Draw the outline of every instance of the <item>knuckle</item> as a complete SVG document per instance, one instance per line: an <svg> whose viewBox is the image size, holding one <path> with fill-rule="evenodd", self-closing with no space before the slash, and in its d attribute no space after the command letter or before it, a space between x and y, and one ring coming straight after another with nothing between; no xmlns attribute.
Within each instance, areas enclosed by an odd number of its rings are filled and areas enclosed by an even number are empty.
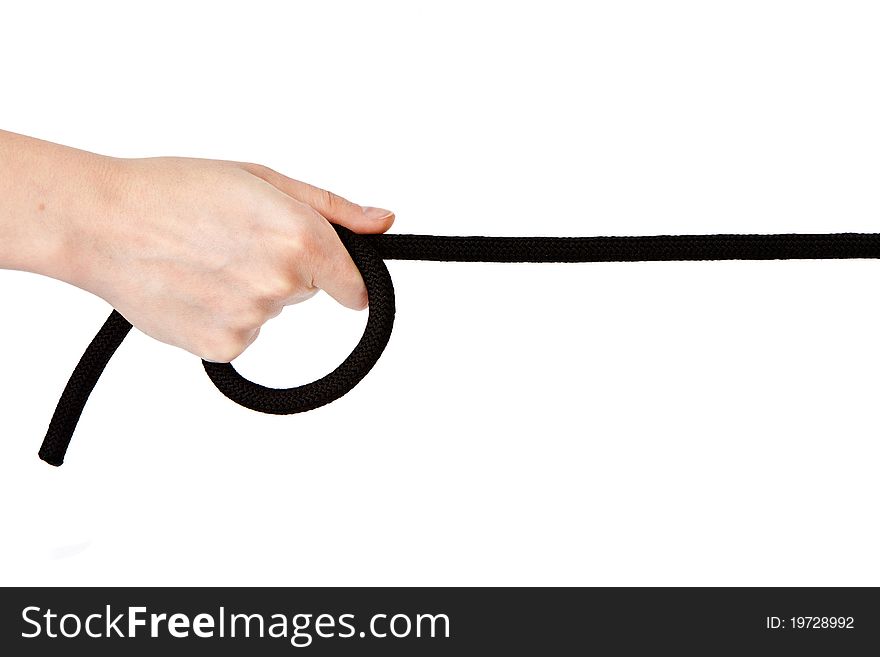
<svg viewBox="0 0 880 657"><path fill-rule="evenodd" d="M233 360L241 354L247 346L247 338L244 331L224 330L203 339L200 344L198 350L198 354L205 360L217 362L229 362Z"/></svg>
<svg viewBox="0 0 880 657"><path fill-rule="evenodd" d="M277 270L283 272L285 280L280 283L281 287L294 291L302 284L308 285L312 282L304 278L307 273L314 273L324 258L320 241L316 236L306 231L289 239L276 262Z"/></svg>
<svg viewBox="0 0 880 657"><path fill-rule="evenodd" d="M240 311L234 323L234 331L241 332L252 331L260 326L265 322L267 315L267 310L266 305L256 300Z"/></svg>
<svg viewBox="0 0 880 657"><path fill-rule="evenodd" d="M317 240L311 230L306 229L303 229L292 232L284 242L281 258L289 264L290 259L299 258L311 254L317 250Z"/></svg>
<svg viewBox="0 0 880 657"><path fill-rule="evenodd" d="M295 295L298 286L296 282L292 277L285 275L268 276L258 284L255 292L257 303L263 306L281 303L288 298Z"/></svg>
<svg viewBox="0 0 880 657"><path fill-rule="evenodd" d="M338 207L340 199L333 193L327 190L319 189L318 193L320 197L320 205L332 213Z"/></svg>
<svg viewBox="0 0 880 657"><path fill-rule="evenodd" d="M236 334L250 332L262 325L265 321L267 303L256 295L251 294L240 297L233 305L228 307L224 313L222 325L227 333L227 338L235 338Z"/></svg>

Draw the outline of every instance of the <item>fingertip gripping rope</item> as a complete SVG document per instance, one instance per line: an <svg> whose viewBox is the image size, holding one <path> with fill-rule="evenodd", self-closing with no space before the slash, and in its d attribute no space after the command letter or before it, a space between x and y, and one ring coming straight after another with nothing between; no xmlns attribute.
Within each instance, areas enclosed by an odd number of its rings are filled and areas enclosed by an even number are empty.
<svg viewBox="0 0 880 657"><path fill-rule="evenodd" d="M395 304L393 284L384 260L417 260L471 262L599 262L826 259L880 258L880 235L851 233L810 235L714 235L692 236L601 237L450 237L421 235L358 235L336 225L338 236L350 253L365 282L369 298L369 315L363 336L350 355L331 373L309 384L287 389L269 388L249 381L240 375L232 365L203 361L204 368L214 385L231 400L252 410L273 414L291 414L312 410L338 399L358 384L376 363L387 345L394 324ZM64 389L39 452L40 458L54 466L62 465L74 431L90 394L110 359L132 328L130 323L114 310L86 350Z"/></svg>

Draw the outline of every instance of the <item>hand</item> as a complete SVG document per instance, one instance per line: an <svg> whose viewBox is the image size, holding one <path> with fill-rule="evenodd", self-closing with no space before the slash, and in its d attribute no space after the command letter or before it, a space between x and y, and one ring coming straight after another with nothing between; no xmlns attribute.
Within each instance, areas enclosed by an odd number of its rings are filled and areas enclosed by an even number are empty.
<svg viewBox="0 0 880 657"><path fill-rule="evenodd" d="M114 191L110 216L93 218L78 225L79 239L88 247L80 250L70 281L106 299L135 326L158 340L181 347L209 361L227 362L237 357L256 339L263 323L279 314L284 306L304 301L322 289L348 308L361 309L367 307L367 293L360 274L329 222L337 223L359 233L386 232L395 217L388 210L361 207L329 192L295 181L263 166L231 162L173 158L113 161L110 177Z"/></svg>
<svg viewBox="0 0 880 657"><path fill-rule="evenodd" d="M256 338L262 325L288 305L308 299L321 288L346 307L364 309L368 301L363 279L329 222L337 223L362 234L386 232L395 218L390 211L356 205L338 196L254 164L177 158L113 159L0 130L0 267L32 271L63 280L103 297L135 326L156 339L185 349L209 361L228 362L243 352Z"/></svg>

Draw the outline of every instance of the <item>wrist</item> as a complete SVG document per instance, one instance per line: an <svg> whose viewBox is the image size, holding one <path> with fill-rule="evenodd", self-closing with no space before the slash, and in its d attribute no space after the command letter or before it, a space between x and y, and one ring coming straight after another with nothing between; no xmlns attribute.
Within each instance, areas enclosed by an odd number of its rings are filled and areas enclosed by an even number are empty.
<svg viewBox="0 0 880 657"><path fill-rule="evenodd" d="M82 152L75 152L65 164L66 178L55 192L59 206L50 214L48 201L44 209L47 221L43 222L42 251L37 259L37 272L72 284L91 291L91 283L95 278L95 272L100 268L101 256L110 226L121 210L124 187L123 160Z"/></svg>

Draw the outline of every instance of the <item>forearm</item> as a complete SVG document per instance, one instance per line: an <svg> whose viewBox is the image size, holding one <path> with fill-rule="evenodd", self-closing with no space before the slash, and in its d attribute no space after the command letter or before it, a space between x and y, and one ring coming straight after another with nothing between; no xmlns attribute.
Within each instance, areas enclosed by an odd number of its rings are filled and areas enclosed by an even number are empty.
<svg viewBox="0 0 880 657"><path fill-rule="evenodd" d="M112 181L113 159L0 130L0 268L24 270L70 281L78 267L86 227L106 215L114 195Z"/></svg>

